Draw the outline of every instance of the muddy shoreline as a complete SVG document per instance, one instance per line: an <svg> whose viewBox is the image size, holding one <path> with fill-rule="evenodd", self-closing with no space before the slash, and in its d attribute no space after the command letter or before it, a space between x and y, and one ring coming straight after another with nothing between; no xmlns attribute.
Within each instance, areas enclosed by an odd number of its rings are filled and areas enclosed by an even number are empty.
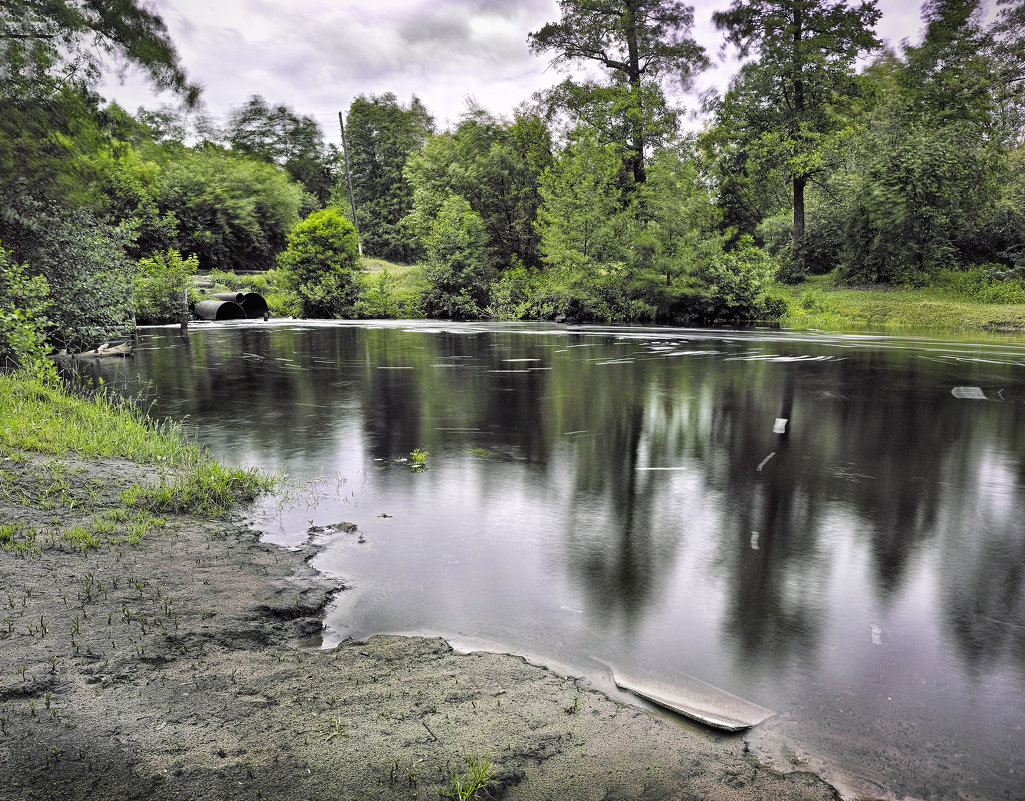
<svg viewBox="0 0 1025 801"><path fill-rule="evenodd" d="M6 524L18 519L40 531L38 548L0 550L0 763L0 799L304 799L437 798L467 757L488 757L496 770L490 797L510 799L839 799L837 790L809 770L782 772L758 760L741 737L689 730L608 697L582 682L512 656L487 653L457 654L442 639L380 636L323 650L302 645L321 633L324 608L341 588L309 567L310 551L289 551L265 542L242 522L170 517L135 545L120 541L83 549L43 533L93 518L102 509L117 507L119 490L136 480L153 480L153 470L128 462L62 460L61 466L83 490L78 503L50 504L36 468L48 460L37 458L27 464L4 460L5 482L0 514Z"/></svg>

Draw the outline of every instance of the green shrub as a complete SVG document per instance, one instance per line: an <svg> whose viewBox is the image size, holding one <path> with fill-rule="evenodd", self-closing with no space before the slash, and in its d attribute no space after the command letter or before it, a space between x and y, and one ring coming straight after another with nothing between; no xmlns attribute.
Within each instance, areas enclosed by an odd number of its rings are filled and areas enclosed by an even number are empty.
<svg viewBox="0 0 1025 801"><path fill-rule="evenodd" d="M181 319L184 310L183 305L193 305L197 297L190 280L195 273L198 265L198 258L193 254L184 260L176 250L170 249L166 253L153 255L139 260L139 270L134 282L134 304L136 321L141 324L158 324L175 322Z"/></svg>
<svg viewBox="0 0 1025 801"><path fill-rule="evenodd" d="M980 303L999 304L1025 304L1025 277L1018 269L998 264L984 264L965 270L940 270L932 283L936 289Z"/></svg>
<svg viewBox="0 0 1025 801"><path fill-rule="evenodd" d="M486 311L487 315L495 318L516 320L528 317L527 311L535 282L534 277L518 262L515 266L505 271L497 281L491 287L491 302Z"/></svg>
<svg viewBox="0 0 1025 801"><path fill-rule="evenodd" d="M49 302L49 285L42 275L30 276L28 265L20 265L11 261L11 254L0 246L0 370L36 365L43 368L47 363L45 359L46 350L45 341L48 322L46 315Z"/></svg>
<svg viewBox="0 0 1025 801"><path fill-rule="evenodd" d="M301 316L309 318L355 316L358 303L362 300L363 286L359 274L362 269L355 226L335 208L327 208L314 212L294 226L288 237L286 250L277 256L282 284L296 294Z"/></svg>
<svg viewBox="0 0 1025 801"><path fill-rule="evenodd" d="M751 236L742 236L733 250L724 251L718 242L709 243L692 277L696 291L692 300L694 314L706 322L762 319L767 313L765 291L775 272L776 266L770 255L755 245Z"/></svg>
<svg viewBox="0 0 1025 801"><path fill-rule="evenodd" d="M237 292L246 289L254 288L254 280L255 276L245 275L238 275L232 271L225 271L214 268L210 272L210 280L217 285L222 285L231 291Z"/></svg>
<svg viewBox="0 0 1025 801"><path fill-rule="evenodd" d="M400 308L393 293L394 280L386 267L372 276L368 276L365 282L365 289L362 303L360 307L360 316L366 318L373 318L377 319L388 318L393 319L401 316Z"/></svg>

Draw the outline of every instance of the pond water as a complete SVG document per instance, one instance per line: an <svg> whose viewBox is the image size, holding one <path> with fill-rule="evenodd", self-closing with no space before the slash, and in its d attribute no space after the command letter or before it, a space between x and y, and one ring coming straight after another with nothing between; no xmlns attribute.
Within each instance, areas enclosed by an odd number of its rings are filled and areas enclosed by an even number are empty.
<svg viewBox="0 0 1025 801"><path fill-rule="evenodd" d="M287 498L267 498L253 514L269 539L292 547L306 541L308 526L353 521L360 533L329 532L315 564L347 584L328 613L325 645L382 632L441 634L460 647L512 651L561 668L615 693L606 664L697 677L779 713L747 735L755 750L783 749L853 770L898 794L922 798L1022 798L1025 756L1025 340L1007 337L955 342L923 336L423 323L282 323L197 326L185 341L172 329L143 329L134 360L96 365L106 378L152 387L158 414L182 419L217 456L285 473L300 482ZM424 470L411 469L413 449L428 451Z"/></svg>

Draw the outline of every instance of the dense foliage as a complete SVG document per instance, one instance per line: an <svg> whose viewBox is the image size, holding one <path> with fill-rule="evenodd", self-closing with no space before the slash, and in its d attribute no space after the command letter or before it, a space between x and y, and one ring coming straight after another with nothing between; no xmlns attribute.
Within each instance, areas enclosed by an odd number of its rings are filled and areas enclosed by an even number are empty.
<svg viewBox="0 0 1025 801"><path fill-rule="evenodd" d="M198 258L194 255L184 260L178 251L171 249L164 253L155 255L140 260L134 286L134 305L136 321L141 324L166 322L183 319L197 299L191 280L197 269Z"/></svg>
<svg viewBox="0 0 1025 801"><path fill-rule="evenodd" d="M713 16L724 40L743 60L722 94L705 96L708 121L699 135L681 135L682 110L672 100L709 62L692 36L693 8L675 0L560 0L561 17L528 35L527 46L561 66L584 67L503 119L470 102L460 121L440 132L416 96L404 105L391 93L356 97L345 116L353 205L339 149L327 144L316 120L253 93L220 130L196 105L197 91L182 71L163 23L142 0L33 2L13 0L0 6L0 359L10 364L36 360L46 348L84 349L148 320L176 318L192 272L265 271L237 281L269 294L276 312L328 317L419 315L609 321L772 321L802 297L801 282L827 273L834 283L931 287L981 300L1018 298L1025 265L1025 2L1000 0L987 18L979 0L926 0L921 40L882 51L873 29L880 16L874 0L736 0ZM110 53L178 94L182 106L127 112L96 95L100 53Z"/></svg>
<svg viewBox="0 0 1025 801"><path fill-rule="evenodd" d="M409 262L421 254L417 244L403 229L402 221L412 208L412 188L403 173L408 156L422 148L434 130L433 119L416 96L408 106L402 106L392 92L379 96L359 96L351 103L346 120L347 141L357 221L366 254L393 261ZM349 199L345 193L343 203L348 203Z"/></svg>
<svg viewBox="0 0 1025 801"><path fill-rule="evenodd" d="M358 273L362 268L358 251L356 228L336 209L330 207L314 212L297 224L288 235L286 249L277 257L284 284L298 296L302 315L306 317L327 317L352 316L361 298L362 286Z"/></svg>

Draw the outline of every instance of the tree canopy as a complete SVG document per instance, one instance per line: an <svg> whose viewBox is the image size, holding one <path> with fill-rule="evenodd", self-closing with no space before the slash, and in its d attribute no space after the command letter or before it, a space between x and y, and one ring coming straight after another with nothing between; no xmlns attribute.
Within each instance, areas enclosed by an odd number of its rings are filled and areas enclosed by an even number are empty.
<svg viewBox="0 0 1025 801"><path fill-rule="evenodd" d="M629 168L636 183L645 181L646 150L675 134L675 117L667 108L662 82L672 79L685 89L708 62L704 50L692 39L693 7L676 0L560 0L561 21L549 23L529 35L528 42L532 50L539 53L554 53L553 64L592 63L606 70L607 82L567 80L549 97L578 115L586 117L588 111L602 110L610 128L617 129Z"/></svg>
<svg viewBox="0 0 1025 801"><path fill-rule="evenodd" d="M402 230L401 223L412 207L412 189L403 172L408 157L422 148L434 130L433 119L419 99L414 96L408 105L400 104L393 92L377 96L360 95L351 104L347 115L346 126L349 162L352 173L354 195L362 240L367 253L395 261L410 262L418 252L415 241Z"/></svg>
<svg viewBox="0 0 1025 801"><path fill-rule="evenodd" d="M874 0L850 8L844 0L734 0L728 10L713 13L713 22L742 58L753 59L742 66L728 93L727 102L719 104L718 126L732 128L726 135L735 137L764 171L776 171L791 182L793 210L793 249L797 277L804 274L805 190L809 181L828 168L833 137L845 127L843 107L859 90L854 74L857 57L880 46L872 30L880 16Z"/></svg>

